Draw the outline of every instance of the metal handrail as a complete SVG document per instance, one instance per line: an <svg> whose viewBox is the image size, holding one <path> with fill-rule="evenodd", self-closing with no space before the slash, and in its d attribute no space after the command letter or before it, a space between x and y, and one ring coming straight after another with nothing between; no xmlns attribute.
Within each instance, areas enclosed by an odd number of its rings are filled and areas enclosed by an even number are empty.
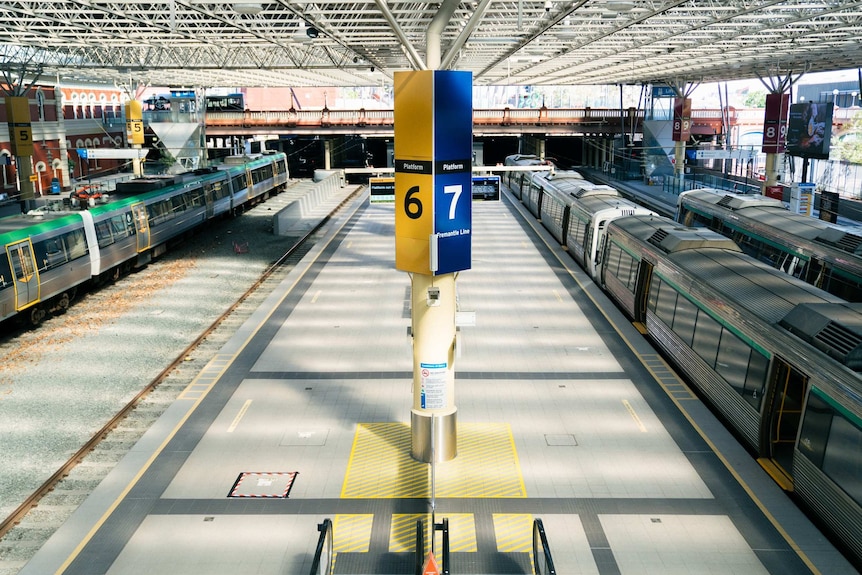
<svg viewBox="0 0 862 575"><path fill-rule="evenodd" d="M442 532L442 568L441 575L450 575L450 560L449 523L448 518L444 518L439 526L439 527Z"/></svg>
<svg viewBox="0 0 862 575"><path fill-rule="evenodd" d="M314 558L312 564L310 575L331 575L333 566L333 527L331 519L325 519L317 528L320 533Z"/></svg>
<svg viewBox="0 0 862 575"><path fill-rule="evenodd" d="M415 575L422 575L424 556L424 522L420 518L416 523L416 534L415 557Z"/></svg>
<svg viewBox="0 0 862 575"><path fill-rule="evenodd" d="M550 549L541 519L535 519L533 523L533 547L534 569L535 575L556 575L555 569Z"/></svg>

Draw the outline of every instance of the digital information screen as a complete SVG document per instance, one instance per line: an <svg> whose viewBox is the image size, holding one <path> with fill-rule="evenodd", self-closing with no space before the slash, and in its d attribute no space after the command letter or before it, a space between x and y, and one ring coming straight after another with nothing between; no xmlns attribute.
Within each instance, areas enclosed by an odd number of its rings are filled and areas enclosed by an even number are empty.
<svg viewBox="0 0 862 575"><path fill-rule="evenodd" d="M472 200L495 201L500 201L500 176L473 176L472 181Z"/></svg>
<svg viewBox="0 0 862 575"><path fill-rule="evenodd" d="M393 176L386 178L369 178L370 203L393 203L395 200L395 180Z"/></svg>

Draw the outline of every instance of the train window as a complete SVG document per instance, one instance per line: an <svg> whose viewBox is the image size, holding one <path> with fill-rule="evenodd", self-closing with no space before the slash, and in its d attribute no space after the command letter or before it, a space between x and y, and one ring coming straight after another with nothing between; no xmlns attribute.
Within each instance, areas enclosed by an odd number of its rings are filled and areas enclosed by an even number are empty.
<svg viewBox="0 0 862 575"><path fill-rule="evenodd" d="M88 252L84 230L80 229L66 234L65 239L70 261L78 258L86 256Z"/></svg>
<svg viewBox="0 0 862 575"><path fill-rule="evenodd" d="M759 411L762 403L768 370L769 362L768 358L755 351L752 350L747 373L743 397L753 407Z"/></svg>
<svg viewBox="0 0 862 575"><path fill-rule="evenodd" d="M157 225L166 221L173 217L170 206L170 200L163 200L152 204L147 207L149 213L150 225Z"/></svg>
<svg viewBox="0 0 862 575"><path fill-rule="evenodd" d="M40 270L49 270L66 263L67 257L61 237L55 237L41 242L34 243L34 250L36 254L37 261L41 262Z"/></svg>
<svg viewBox="0 0 862 575"><path fill-rule="evenodd" d="M187 200L188 206L192 208L197 207L201 207L205 206L204 191L202 188L198 188L187 193Z"/></svg>
<svg viewBox="0 0 862 575"><path fill-rule="evenodd" d="M678 294L669 284L662 282L659 290L655 313L666 325L671 326L673 325L674 312L676 308Z"/></svg>
<svg viewBox="0 0 862 575"><path fill-rule="evenodd" d="M628 275L626 284L630 292L635 293L637 277L637 273L639 265L639 261L635 260L631 255L625 252L622 251L620 263L621 272L624 266L624 262L626 262L628 269ZM603 235L602 238L607 237Z"/></svg>
<svg viewBox="0 0 862 575"><path fill-rule="evenodd" d="M705 362L710 368L714 367L718 350L718 346L721 336L722 326L705 312L700 310L696 319L692 348Z"/></svg>
<svg viewBox="0 0 862 575"><path fill-rule="evenodd" d="M5 250L0 255L0 289L4 289L12 286L12 275L8 257Z"/></svg>
<svg viewBox="0 0 862 575"><path fill-rule="evenodd" d="M843 275L840 270L830 268L825 272L822 284L823 289L850 302L858 302L862 301L862 279Z"/></svg>
<svg viewBox="0 0 862 575"><path fill-rule="evenodd" d="M605 271L610 274L619 279L620 277L618 273L619 269L619 264L621 249L617 244L611 242L609 247L607 256L604 262Z"/></svg>
<svg viewBox="0 0 862 575"><path fill-rule="evenodd" d="M828 438L822 466L823 471L839 485L858 503L862 503L862 464L858 455L862 450L862 431L840 414L836 413L832 420L832 424Z"/></svg>
<svg viewBox="0 0 862 575"><path fill-rule="evenodd" d="M799 440L799 449L817 468L822 468L823 460L826 448L826 444L833 417L833 409L816 393L812 392L809 396L806 406L804 418Z"/></svg>
<svg viewBox="0 0 862 575"><path fill-rule="evenodd" d="M685 297L679 297L672 327L673 330L685 344L691 347L693 339L694 332L698 311L697 307Z"/></svg>
<svg viewBox="0 0 862 575"><path fill-rule="evenodd" d="M570 234L576 241L576 243L582 246L584 245L584 233L586 228L586 224L578 218L573 218L572 221Z"/></svg>
<svg viewBox="0 0 862 575"><path fill-rule="evenodd" d="M120 214L111 218L111 223L113 227L114 233L118 238L133 236L136 232L131 214L129 211L124 214Z"/></svg>
<svg viewBox="0 0 862 575"><path fill-rule="evenodd" d="M741 395L744 395L745 382L751 350L745 343L727 329L723 329L721 336L715 368L716 372Z"/></svg>
<svg viewBox="0 0 862 575"><path fill-rule="evenodd" d="M248 186L247 177L244 172L233 179L233 184L234 190L239 190Z"/></svg>
<svg viewBox="0 0 862 575"><path fill-rule="evenodd" d="M99 247L105 247L112 244L116 241L114 235L114 230L110 219L101 221L95 223L95 229Z"/></svg>
<svg viewBox="0 0 862 575"><path fill-rule="evenodd" d="M648 301L647 305L649 310L655 313L657 305L658 295L660 287L663 283L660 278L654 277L649 288Z"/></svg>
<svg viewBox="0 0 862 575"><path fill-rule="evenodd" d="M768 360L754 350L747 344L727 329L723 329L721 337L715 370L720 375L750 404L758 410L763 397L763 387L765 380Z"/></svg>
<svg viewBox="0 0 862 575"><path fill-rule="evenodd" d="M862 505L862 467L858 455L862 449L862 429L834 407L815 389L809 396L807 403L799 441L799 449L801 453L828 476L858 503Z"/></svg>
<svg viewBox="0 0 862 575"><path fill-rule="evenodd" d="M176 195L170 198L171 210L175 214L186 210L186 199L187 193Z"/></svg>

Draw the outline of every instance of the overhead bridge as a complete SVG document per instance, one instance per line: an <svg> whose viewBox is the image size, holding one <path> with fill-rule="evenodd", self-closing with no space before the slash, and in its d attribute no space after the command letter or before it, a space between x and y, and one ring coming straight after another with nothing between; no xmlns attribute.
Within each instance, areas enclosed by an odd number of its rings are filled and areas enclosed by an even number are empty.
<svg viewBox="0 0 862 575"><path fill-rule="evenodd" d="M665 117L655 117L635 108L619 109L597 108L540 108L473 109L473 127L475 135L486 135L520 133L541 133L551 135L605 135L642 132L644 120L669 120ZM380 135L393 135L394 111L390 109L328 110L301 110L291 109L284 111L258 111L210 112L206 114L206 129L209 136L237 135L278 134L287 130L296 134L347 134L356 133ZM705 109L692 111L692 133L703 135L723 134L722 109ZM748 118L730 109L729 123L731 127ZM761 116L755 122L763 123L762 110L758 110Z"/></svg>

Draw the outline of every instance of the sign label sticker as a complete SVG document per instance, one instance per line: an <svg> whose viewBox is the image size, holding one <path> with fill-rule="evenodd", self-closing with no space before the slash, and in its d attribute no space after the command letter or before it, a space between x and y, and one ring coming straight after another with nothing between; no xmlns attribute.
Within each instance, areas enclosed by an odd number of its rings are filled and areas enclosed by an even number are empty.
<svg viewBox="0 0 862 575"><path fill-rule="evenodd" d="M424 363L420 362L420 400L422 409L442 409L447 407L446 400L447 368L447 363Z"/></svg>

